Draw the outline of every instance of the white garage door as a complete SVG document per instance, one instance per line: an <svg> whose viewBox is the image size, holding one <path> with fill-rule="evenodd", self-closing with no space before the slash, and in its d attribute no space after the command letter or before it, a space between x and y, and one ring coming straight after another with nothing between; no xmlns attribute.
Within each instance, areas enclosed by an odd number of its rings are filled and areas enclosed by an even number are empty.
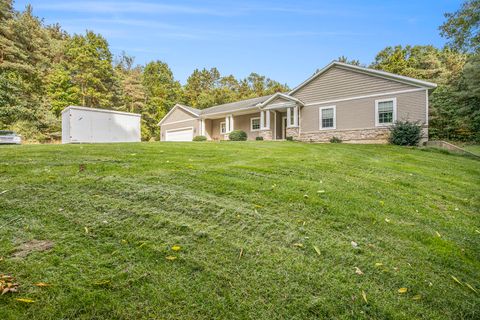
<svg viewBox="0 0 480 320"><path fill-rule="evenodd" d="M192 127L187 129L171 130L166 131L166 141L192 141L193 137L193 131Z"/></svg>

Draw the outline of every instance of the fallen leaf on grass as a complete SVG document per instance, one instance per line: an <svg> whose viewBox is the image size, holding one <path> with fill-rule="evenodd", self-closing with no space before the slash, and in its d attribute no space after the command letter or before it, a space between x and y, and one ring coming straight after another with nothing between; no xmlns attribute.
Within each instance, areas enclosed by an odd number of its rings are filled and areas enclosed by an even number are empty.
<svg viewBox="0 0 480 320"><path fill-rule="evenodd" d="M15 278L12 276L8 275L0 274L0 289L1 295L3 295L9 292L16 292L18 288L19 284L15 282Z"/></svg>
<svg viewBox="0 0 480 320"><path fill-rule="evenodd" d="M318 190L317 192L318 194L322 194L326 192L325 190Z"/></svg>
<svg viewBox="0 0 480 320"><path fill-rule="evenodd" d="M166 256L166 259L170 261L173 261L177 259L177 257L173 256Z"/></svg>
<svg viewBox="0 0 480 320"><path fill-rule="evenodd" d="M100 286L105 286L110 284L110 280L101 280L96 282L93 284Z"/></svg>
<svg viewBox="0 0 480 320"><path fill-rule="evenodd" d="M474 287L467 283L464 284L470 289L476 293L478 293L478 292Z"/></svg>
<svg viewBox="0 0 480 320"><path fill-rule="evenodd" d="M374 266L378 267L383 266L383 263L380 263L378 262L374 264L376 265Z"/></svg>
<svg viewBox="0 0 480 320"><path fill-rule="evenodd" d="M407 292L408 290L408 288L403 288L405 287L398 289L398 293L403 294Z"/></svg>
<svg viewBox="0 0 480 320"><path fill-rule="evenodd" d="M36 301L31 299L25 298L17 298L14 300L20 301L18 302L29 303L33 303Z"/></svg>
<svg viewBox="0 0 480 320"><path fill-rule="evenodd" d="M456 282L461 285L463 285L455 276L451 275L452 279Z"/></svg>
<svg viewBox="0 0 480 320"><path fill-rule="evenodd" d="M386 218L385 217L385 222L389 223L390 221L390 219Z"/></svg>
<svg viewBox="0 0 480 320"><path fill-rule="evenodd" d="M89 229L86 227L84 227L85 233L88 234L89 233Z"/></svg>
<svg viewBox="0 0 480 320"><path fill-rule="evenodd" d="M364 273L357 267L355 267L355 273L359 275L363 275Z"/></svg>
<svg viewBox="0 0 480 320"><path fill-rule="evenodd" d="M358 248L358 244L354 241L351 241L351 246L356 249Z"/></svg>
<svg viewBox="0 0 480 320"><path fill-rule="evenodd" d="M41 282L33 284L38 287L46 287L50 286L49 284Z"/></svg>
<svg viewBox="0 0 480 320"><path fill-rule="evenodd" d="M421 299L421 295L416 295L412 297L412 300L420 300Z"/></svg>
<svg viewBox="0 0 480 320"><path fill-rule="evenodd" d="M294 243L293 246L301 248L302 248L305 246L301 243Z"/></svg>
<svg viewBox="0 0 480 320"><path fill-rule="evenodd" d="M174 251L180 251L181 249L182 248L178 245L173 245L171 249Z"/></svg>
<svg viewBox="0 0 480 320"><path fill-rule="evenodd" d="M363 300L366 302L364 303L368 303L366 294L362 289L362 294Z"/></svg>
<svg viewBox="0 0 480 320"><path fill-rule="evenodd" d="M313 246L314 249L319 256L321 256L321 252L319 248L317 246Z"/></svg>

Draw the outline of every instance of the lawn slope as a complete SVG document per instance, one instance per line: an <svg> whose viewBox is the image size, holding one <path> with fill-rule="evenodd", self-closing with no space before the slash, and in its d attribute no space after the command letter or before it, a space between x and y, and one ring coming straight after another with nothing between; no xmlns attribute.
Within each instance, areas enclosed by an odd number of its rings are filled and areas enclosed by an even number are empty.
<svg viewBox="0 0 480 320"><path fill-rule="evenodd" d="M159 143L88 145L0 146L0 273L15 275L20 286L19 292L0 295L0 319L114 318L119 319L248 319L306 319L310 318L373 319L472 319L480 317L480 161L462 156L391 146L247 142L243 143ZM48 241L54 247L24 250L33 241ZM14 298L32 299L33 303L20 302ZM38 282L48 283L48 287L35 287Z"/></svg>

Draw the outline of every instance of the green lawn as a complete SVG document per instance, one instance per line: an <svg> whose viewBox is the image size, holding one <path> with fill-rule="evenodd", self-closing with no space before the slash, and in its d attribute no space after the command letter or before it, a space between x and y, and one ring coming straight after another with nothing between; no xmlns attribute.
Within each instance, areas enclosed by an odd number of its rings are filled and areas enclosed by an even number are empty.
<svg viewBox="0 0 480 320"><path fill-rule="evenodd" d="M0 319L104 319L306 319L310 318L371 319L480 319L480 161L467 157L417 149L378 145L304 144L289 142L159 143L92 145L0 146L0 273L15 275L20 286L19 292L0 295ZM52 241L51 250L23 250L33 240ZM16 298L33 299L33 303L20 302ZM48 287L33 286L39 282L48 283ZM399 288L408 288L407 293L398 293ZM178 252L171 249L174 245L182 247Z"/></svg>
<svg viewBox="0 0 480 320"><path fill-rule="evenodd" d="M472 153L473 153L480 156L480 145L467 145L463 146L464 149L471 152Z"/></svg>

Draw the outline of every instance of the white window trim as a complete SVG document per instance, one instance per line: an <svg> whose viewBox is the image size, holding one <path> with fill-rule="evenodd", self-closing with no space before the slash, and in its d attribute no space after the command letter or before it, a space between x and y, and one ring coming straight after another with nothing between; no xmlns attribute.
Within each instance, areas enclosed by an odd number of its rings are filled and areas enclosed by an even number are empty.
<svg viewBox="0 0 480 320"><path fill-rule="evenodd" d="M261 118L259 117L254 117L250 118L250 131L253 132L260 131L261 129ZM259 129L253 129L253 120L259 120L259 125L260 125Z"/></svg>
<svg viewBox="0 0 480 320"><path fill-rule="evenodd" d="M224 121L222 122L220 122L220 134L227 134L226 130L227 132L226 122ZM225 132L222 132L222 127L223 123L225 126Z"/></svg>
<svg viewBox="0 0 480 320"><path fill-rule="evenodd" d="M319 129L322 130L335 130L336 128L336 105L331 105L333 106L328 106L320 107L319 110ZM324 110L325 109L333 109L333 127L328 127L324 128L323 126L322 115L322 110Z"/></svg>
<svg viewBox="0 0 480 320"><path fill-rule="evenodd" d="M375 100L375 126L378 127L384 127L392 125L397 121L397 99L395 98L385 98L387 99L383 99ZM393 113L392 122L390 123L379 123L378 111L378 107L379 103L384 102L388 102L390 101L394 102L393 103Z"/></svg>

